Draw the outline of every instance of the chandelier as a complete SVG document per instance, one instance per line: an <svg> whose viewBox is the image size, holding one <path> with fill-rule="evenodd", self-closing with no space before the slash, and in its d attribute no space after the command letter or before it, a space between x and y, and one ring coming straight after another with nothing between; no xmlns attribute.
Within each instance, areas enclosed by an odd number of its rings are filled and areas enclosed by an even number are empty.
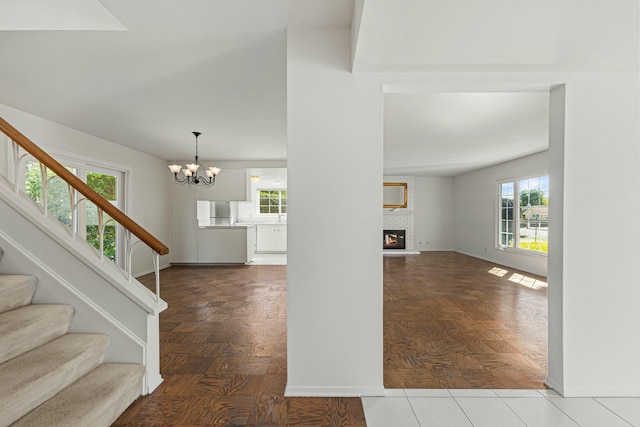
<svg viewBox="0 0 640 427"><path fill-rule="evenodd" d="M203 185L207 187L213 186L215 184L215 180L221 169L213 166L205 169L198 169L200 168L198 152L198 138L201 133L195 131L191 133L195 136L196 143L195 162L190 164L186 164L184 169L179 165L173 164L168 166L171 171L174 175L175 180L178 185ZM204 174L199 175L199 171L201 171L204 170Z"/></svg>

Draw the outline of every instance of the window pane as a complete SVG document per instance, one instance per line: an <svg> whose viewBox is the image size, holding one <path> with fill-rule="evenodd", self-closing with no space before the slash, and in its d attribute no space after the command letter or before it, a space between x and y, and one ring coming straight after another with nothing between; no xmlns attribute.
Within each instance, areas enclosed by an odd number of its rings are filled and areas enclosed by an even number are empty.
<svg viewBox="0 0 640 427"><path fill-rule="evenodd" d="M47 210L50 215L56 218L69 228L72 221L71 202L69 196L69 187L65 181L58 177L51 170L47 169ZM33 200L42 207L44 203L43 187L40 163L36 161L27 160L25 164L25 191ZM66 169L76 175L76 169L67 167Z"/></svg>
<svg viewBox="0 0 640 427"><path fill-rule="evenodd" d="M63 223L65 226L70 227L72 220L71 204L68 184L57 176L53 176L49 181L47 188L47 209L49 213Z"/></svg>
<svg viewBox="0 0 640 427"><path fill-rule="evenodd" d="M549 189L549 178L547 175L517 180L517 187L514 182L500 183L499 188L499 240L501 245L514 247L514 233L518 232L519 240L518 247L522 249L546 252L548 251L548 223ZM514 212L514 198L517 194L519 206L518 212Z"/></svg>
<svg viewBox="0 0 640 427"><path fill-rule="evenodd" d="M501 236L501 243L503 246L507 246L512 247L513 245L513 235L508 233L503 233Z"/></svg>
<svg viewBox="0 0 640 427"><path fill-rule="evenodd" d="M549 177L547 176L543 176L541 177L540 178L540 190L548 192L549 188Z"/></svg>
<svg viewBox="0 0 640 427"><path fill-rule="evenodd" d="M91 172L87 173L87 174L87 183L89 187L90 187L107 200L112 201L117 201L117 181L115 176Z"/></svg>
<svg viewBox="0 0 640 427"><path fill-rule="evenodd" d="M259 213L262 214L273 214L286 213L286 200L287 190L260 190Z"/></svg>
<svg viewBox="0 0 640 427"><path fill-rule="evenodd" d="M548 176L530 178L527 181L527 188L520 188L520 209L519 213L520 229L520 248L537 251L548 252L548 246L547 238L548 230L548 206L549 202L548 181Z"/></svg>
<svg viewBox="0 0 640 427"><path fill-rule="evenodd" d="M529 180L529 189L532 190L539 190L540 188L540 181L539 177L534 177Z"/></svg>
<svg viewBox="0 0 640 427"><path fill-rule="evenodd" d="M507 183L502 183L501 186L501 194L504 195L513 195L514 191L514 184L513 182L509 182Z"/></svg>
<svg viewBox="0 0 640 427"><path fill-rule="evenodd" d="M116 176L94 172L87 172L87 185L107 200L111 202L117 202L117 180ZM104 226L103 237L103 242L104 256L115 262L116 258L117 238L115 221L108 215L104 212L103 217ZM97 207L93 203L86 201L86 239L95 249L100 249L100 239Z"/></svg>

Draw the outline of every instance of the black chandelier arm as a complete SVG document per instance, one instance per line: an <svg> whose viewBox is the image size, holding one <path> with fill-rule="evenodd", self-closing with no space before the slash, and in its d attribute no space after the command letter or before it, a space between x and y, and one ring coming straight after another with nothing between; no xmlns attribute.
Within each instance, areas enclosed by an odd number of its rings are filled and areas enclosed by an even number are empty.
<svg viewBox="0 0 640 427"><path fill-rule="evenodd" d="M175 182L179 185L183 185L187 184L188 186L197 185L202 185L208 187L215 185L216 175L220 172L220 168L215 167L211 167L207 169L201 168L199 163L198 138L201 134L200 132L192 132L195 137L195 141L196 149L194 159L194 163L186 165L186 169L182 169L182 166L176 164L168 165L170 170L174 175ZM191 173L189 169L196 169ZM186 172L190 173L190 175L184 174Z"/></svg>
<svg viewBox="0 0 640 427"><path fill-rule="evenodd" d="M180 186L185 186L183 185L187 184L187 180L181 180L177 178L175 180L176 184Z"/></svg>
<svg viewBox="0 0 640 427"><path fill-rule="evenodd" d="M208 187L214 185L216 177L215 175L210 177L196 174L191 176L185 176L183 172L174 173L174 178L175 182L179 185L183 185L188 184L189 186L203 184ZM182 174L182 177L177 176Z"/></svg>
<svg viewBox="0 0 640 427"><path fill-rule="evenodd" d="M183 171L178 173L174 173L174 177L177 184L182 185L189 183L191 177L184 175ZM177 175L182 174L182 178L181 178Z"/></svg>

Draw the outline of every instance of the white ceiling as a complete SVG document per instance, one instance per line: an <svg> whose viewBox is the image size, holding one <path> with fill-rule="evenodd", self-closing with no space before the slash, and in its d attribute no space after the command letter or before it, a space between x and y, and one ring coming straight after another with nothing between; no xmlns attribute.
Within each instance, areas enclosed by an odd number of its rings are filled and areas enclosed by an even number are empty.
<svg viewBox="0 0 640 427"><path fill-rule="evenodd" d="M286 29L292 26L317 27L350 25L354 13L354 0L0 0L0 103L61 123L82 131L168 160L189 159L194 151L193 131L200 131L200 156L212 160L286 160ZM355 3L362 10L354 67L355 72L418 73L634 71L638 69L637 0L586 1L582 0L442 1L368 0ZM422 175L452 175L542 150L546 147L546 101L544 92L522 93L385 93L385 172ZM102 31L33 31L37 28L86 30L85 25Z"/></svg>
<svg viewBox="0 0 640 427"><path fill-rule="evenodd" d="M166 159L187 159L194 155L195 143L191 131L200 131L199 148L201 158L232 160L286 160L286 30L289 25L324 26L349 26L351 21L353 1L266 1L104 0L99 3L93 0L0 0L0 17L12 15L12 20L0 18L0 29L16 29L17 25L28 30L0 32L0 102L13 107L111 141ZM69 29L76 29L82 15L95 22L96 28L103 29L116 18L128 31L27 31L35 25L31 18L38 11L36 23L47 29L67 21ZM90 4L99 6L113 15L100 15L99 7L89 8Z"/></svg>
<svg viewBox="0 0 640 427"><path fill-rule="evenodd" d="M547 92L535 93L387 93L384 97L384 165L386 175L451 176L543 151L548 149L549 97Z"/></svg>

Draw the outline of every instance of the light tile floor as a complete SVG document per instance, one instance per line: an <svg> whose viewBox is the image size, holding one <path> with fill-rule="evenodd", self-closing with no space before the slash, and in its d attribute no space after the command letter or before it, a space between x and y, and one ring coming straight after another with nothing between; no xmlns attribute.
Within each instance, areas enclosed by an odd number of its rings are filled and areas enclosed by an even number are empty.
<svg viewBox="0 0 640 427"><path fill-rule="evenodd" d="M387 389L384 397L363 397L362 401L368 427L530 427L619 427L640 426L640 398L564 398L552 390L459 390Z"/></svg>
<svg viewBox="0 0 640 427"><path fill-rule="evenodd" d="M250 265L287 265L287 253L281 254L274 254L260 253L256 254L253 260Z"/></svg>

